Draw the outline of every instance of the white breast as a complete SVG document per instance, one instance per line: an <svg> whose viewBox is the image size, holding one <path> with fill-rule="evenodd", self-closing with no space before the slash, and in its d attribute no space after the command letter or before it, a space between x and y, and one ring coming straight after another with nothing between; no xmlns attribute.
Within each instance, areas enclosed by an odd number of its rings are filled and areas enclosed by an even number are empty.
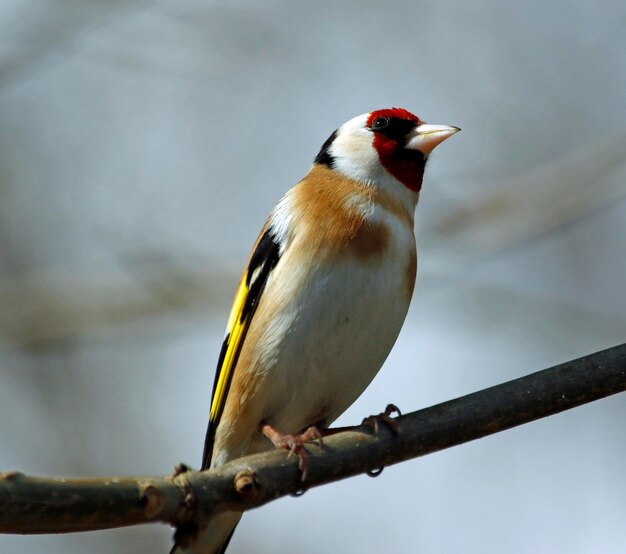
<svg viewBox="0 0 626 554"><path fill-rule="evenodd" d="M381 368L399 333L408 310L415 274L415 244L411 214L417 198L412 196L404 203L384 195L376 196L363 184L347 180L339 190L335 180L324 179L325 168L316 168L316 180L304 180L286 195L273 213L270 224L282 246L281 258L269 277L242 347L223 415L216 433L213 465L218 465L230 459L274 447L258 430L263 420L282 433L297 433L314 424L328 426L358 398Z"/></svg>
<svg viewBox="0 0 626 554"><path fill-rule="evenodd" d="M264 295L290 298L286 303L276 302L281 308L279 313L274 313L271 325L266 329L265 350L261 359L268 386L261 399L266 405L265 420L284 433L295 433L310 425L321 421L328 425L352 404L372 380L389 354L404 321L410 300L406 282L407 270L415 255L415 244L412 229L384 210L376 207L369 216L374 221L383 221L390 230L390 243L381 258L369 263L349 258L326 263L324 259L303 269L287 252L272 276ZM277 291L273 289L282 285L287 290Z"/></svg>

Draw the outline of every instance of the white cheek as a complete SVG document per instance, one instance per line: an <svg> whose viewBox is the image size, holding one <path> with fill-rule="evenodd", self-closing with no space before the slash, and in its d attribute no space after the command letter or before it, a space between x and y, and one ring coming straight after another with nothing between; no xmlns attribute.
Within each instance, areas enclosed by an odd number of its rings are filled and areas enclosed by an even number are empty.
<svg viewBox="0 0 626 554"><path fill-rule="evenodd" d="M364 130L357 130L343 134L341 132L331 146L330 153L334 160L334 169L353 179L363 182L370 183L378 178L385 171L380 163L376 152L373 146L373 136L371 132Z"/></svg>

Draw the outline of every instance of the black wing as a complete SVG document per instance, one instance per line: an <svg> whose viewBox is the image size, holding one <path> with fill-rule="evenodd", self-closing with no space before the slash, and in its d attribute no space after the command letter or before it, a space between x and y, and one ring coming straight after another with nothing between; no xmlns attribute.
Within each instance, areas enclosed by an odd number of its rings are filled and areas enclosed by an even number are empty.
<svg viewBox="0 0 626 554"><path fill-rule="evenodd" d="M269 275L280 259L280 246L270 227L261 237L252 255L248 266L242 277L231 311L224 340L218 361L213 388L209 421L206 435L201 470L208 469L211 463L214 438L224 407L239 355L247 332L261 297Z"/></svg>

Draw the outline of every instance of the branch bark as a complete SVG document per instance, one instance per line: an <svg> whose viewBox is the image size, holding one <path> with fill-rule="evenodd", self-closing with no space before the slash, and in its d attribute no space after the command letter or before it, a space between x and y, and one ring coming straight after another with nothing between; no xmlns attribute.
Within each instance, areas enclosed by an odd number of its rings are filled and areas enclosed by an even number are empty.
<svg viewBox="0 0 626 554"><path fill-rule="evenodd" d="M203 473L181 468L172 476L163 478L143 477L67 479L29 477L17 472L0 473L0 532L29 534L71 532L112 528L156 521L166 522L178 526L201 522L210 515L225 510L249 510L283 496L397 463L467 442L557 413L626 390L626 343L524 377L399 417L396 432L383 425L377 435L370 427L362 425L326 438L323 446L308 444L309 464L306 482L302 482L297 459L288 459L284 451L272 451L239 459Z"/></svg>

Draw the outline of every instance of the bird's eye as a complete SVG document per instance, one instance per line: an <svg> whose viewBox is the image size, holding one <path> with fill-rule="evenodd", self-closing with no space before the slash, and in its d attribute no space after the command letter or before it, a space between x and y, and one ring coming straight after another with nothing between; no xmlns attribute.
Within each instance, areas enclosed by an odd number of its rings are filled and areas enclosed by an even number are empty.
<svg viewBox="0 0 626 554"><path fill-rule="evenodd" d="M376 118L371 125L371 129L374 130L380 130L385 128L389 126L390 121L388 117L381 116Z"/></svg>

